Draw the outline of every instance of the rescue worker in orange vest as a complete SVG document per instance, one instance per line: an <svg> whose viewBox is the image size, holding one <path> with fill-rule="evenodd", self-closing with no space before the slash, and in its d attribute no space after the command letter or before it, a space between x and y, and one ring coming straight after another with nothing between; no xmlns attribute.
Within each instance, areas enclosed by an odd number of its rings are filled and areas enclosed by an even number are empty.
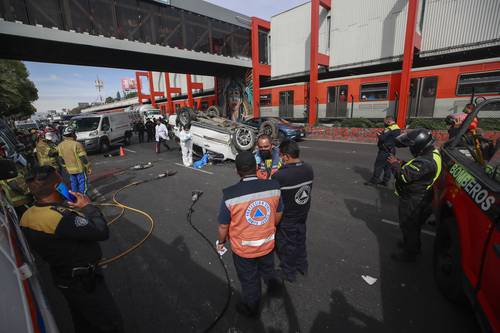
<svg viewBox="0 0 500 333"><path fill-rule="evenodd" d="M257 145L258 149L255 154L255 158L257 166L257 177L260 179L270 179L273 174L282 166L280 156L279 149L273 145L270 137L266 134L263 134L258 137Z"/></svg>
<svg viewBox="0 0 500 333"><path fill-rule="evenodd" d="M256 317L259 313L259 306L261 295L261 278L268 285L267 291L270 295L279 290L281 284L276 277L276 272L274 266L274 254L276 226L282 218L283 204L281 197L279 183L274 180L261 180L256 177L256 162L254 156L249 152L242 152L237 155L235 162L237 171L241 178L240 182L223 190L223 195L218 218L219 223L217 249L220 253L224 248L225 241L229 239L231 246L235 268L241 284L243 300L236 305L236 309L240 314L250 317Z"/></svg>

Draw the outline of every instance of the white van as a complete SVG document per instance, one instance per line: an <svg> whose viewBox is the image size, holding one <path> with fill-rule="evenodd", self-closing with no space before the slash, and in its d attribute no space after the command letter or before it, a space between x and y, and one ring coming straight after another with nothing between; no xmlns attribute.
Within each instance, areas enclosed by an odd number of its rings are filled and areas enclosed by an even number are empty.
<svg viewBox="0 0 500 333"><path fill-rule="evenodd" d="M104 152L108 151L111 145L118 143L129 144L132 133L132 124L131 115L126 112L106 112L101 113L91 113L77 116L71 119L70 126L74 127L76 132L77 140L83 144L87 151L97 151Z"/></svg>

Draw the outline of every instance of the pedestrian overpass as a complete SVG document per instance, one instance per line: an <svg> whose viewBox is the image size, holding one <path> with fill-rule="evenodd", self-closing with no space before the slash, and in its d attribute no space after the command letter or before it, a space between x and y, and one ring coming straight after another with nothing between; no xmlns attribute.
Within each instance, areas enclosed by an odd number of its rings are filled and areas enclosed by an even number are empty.
<svg viewBox="0 0 500 333"><path fill-rule="evenodd" d="M143 69L167 72L190 73L217 76L243 72L252 68L251 24L252 18L200 0L30 0L0 0L0 57L5 58L45 62L132 69ZM260 61L267 64L267 58Z"/></svg>

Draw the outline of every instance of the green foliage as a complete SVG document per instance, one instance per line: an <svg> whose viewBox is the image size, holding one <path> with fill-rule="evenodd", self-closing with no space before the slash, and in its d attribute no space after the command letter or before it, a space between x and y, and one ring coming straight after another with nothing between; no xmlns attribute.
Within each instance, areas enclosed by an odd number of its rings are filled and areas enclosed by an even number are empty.
<svg viewBox="0 0 500 333"><path fill-rule="evenodd" d="M478 127L484 130L491 130L500 131L500 119L498 118L479 118L479 122ZM480 112L479 115L480 117Z"/></svg>
<svg viewBox="0 0 500 333"><path fill-rule="evenodd" d="M38 99L38 91L33 82L28 78L29 74L25 66L22 62L15 60L8 60L0 59L0 116L4 117L27 118L37 111L36 110L31 103Z"/></svg>
<svg viewBox="0 0 500 333"><path fill-rule="evenodd" d="M137 97L137 92L134 91L126 93L126 96L125 94L124 99L130 98Z"/></svg>
<svg viewBox="0 0 500 333"><path fill-rule="evenodd" d="M120 101L121 99L121 95L119 91L117 91L116 98L115 99L116 101Z"/></svg>
<svg viewBox="0 0 500 333"><path fill-rule="evenodd" d="M448 129L448 127L445 122L444 119L440 119L420 118L416 118L411 120L409 124L409 128L424 128L432 130L444 130Z"/></svg>
<svg viewBox="0 0 500 333"><path fill-rule="evenodd" d="M114 100L111 96L108 96L107 98L106 96L105 103L110 103L114 102Z"/></svg>
<svg viewBox="0 0 500 333"><path fill-rule="evenodd" d="M374 123L368 119L362 118L353 118L349 119L344 119L342 122L342 127L362 128L372 128L374 127Z"/></svg>

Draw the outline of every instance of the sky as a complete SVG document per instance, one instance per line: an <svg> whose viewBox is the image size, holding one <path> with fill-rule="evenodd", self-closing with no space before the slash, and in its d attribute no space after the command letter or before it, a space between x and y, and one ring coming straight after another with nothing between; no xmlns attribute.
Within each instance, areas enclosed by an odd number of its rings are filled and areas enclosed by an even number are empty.
<svg viewBox="0 0 500 333"><path fill-rule="evenodd" d="M24 62L30 74L30 78L35 84L38 89L39 99L33 103L38 112L44 112L50 110L60 110L64 108L75 108L79 102L94 102L98 100L98 94L93 82L98 78L104 82L104 88L101 93L104 100L108 96L115 98L117 91L121 91L120 82L121 78L135 78L135 70L129 70L93 67L30 62ZM212 3L249 16L255 16L269 20L274 15L308 1L305 0L206 0Z"/></svg>

